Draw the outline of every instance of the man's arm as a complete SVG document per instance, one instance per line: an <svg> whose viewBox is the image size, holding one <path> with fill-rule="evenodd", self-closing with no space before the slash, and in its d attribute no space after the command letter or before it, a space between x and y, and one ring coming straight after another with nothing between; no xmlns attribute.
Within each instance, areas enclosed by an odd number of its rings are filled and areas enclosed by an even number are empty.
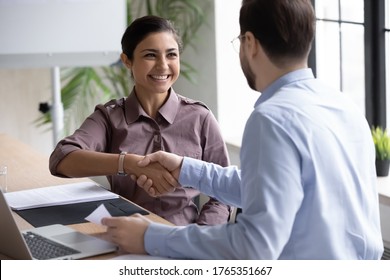
<svg viewBox="0 0 390 280"><path fill-rule="evenodd" d="M167 169L182 186L190 186L199 190L199 191L224 203L236 207L241 207L241 173L235 166L223 167L218 165L187 157L183 157L163 151L159 151L146 156L137 164L141 167L148 166L150 163L157 162ZM138 185L151 195L154 196L166 193L165 189L160 189L153 185L153 180L144 174L136 178Z"/></svg>

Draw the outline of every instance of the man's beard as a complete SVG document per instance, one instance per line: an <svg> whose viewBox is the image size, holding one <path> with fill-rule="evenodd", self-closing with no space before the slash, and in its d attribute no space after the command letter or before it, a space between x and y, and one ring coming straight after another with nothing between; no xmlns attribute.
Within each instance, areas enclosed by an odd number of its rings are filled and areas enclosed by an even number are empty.
<svg viewBox="0 0 390 280"><path fill-rule="evenodd" d="M249 86L251 89L256 91L256 79L255 75L252 70L251 70L247 59L240 57L241 67L244 74L247 80L247 82Z"/></svg>

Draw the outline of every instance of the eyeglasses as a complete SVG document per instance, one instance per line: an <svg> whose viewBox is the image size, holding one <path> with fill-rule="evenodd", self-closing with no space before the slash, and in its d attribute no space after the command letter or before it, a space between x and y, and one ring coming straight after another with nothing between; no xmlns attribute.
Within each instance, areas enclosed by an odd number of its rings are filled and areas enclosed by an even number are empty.
<svg viewBox="0 0 390 280"><path fill-rule="evenodd" d="M236 37L232 40L231 39L231 43L232 45L234 50L238 53L240 52L240 47L241 39L245 37L245 35L240 35Z"/></svg>

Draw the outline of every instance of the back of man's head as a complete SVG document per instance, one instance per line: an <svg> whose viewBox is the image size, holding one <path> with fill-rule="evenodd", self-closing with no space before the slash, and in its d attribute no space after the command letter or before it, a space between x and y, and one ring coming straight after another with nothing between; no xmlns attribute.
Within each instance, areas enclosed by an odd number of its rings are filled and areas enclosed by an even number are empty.
<svg viewBox="0 0 390 280"><path fill-rule="evenodd" d="M250 30L260 43L270 59L276 64L282 64L286 61L307 59L315 33L315 24L316 20L314 10L310 0L243 0L240 12L240 21L241 35Z"/></svg>

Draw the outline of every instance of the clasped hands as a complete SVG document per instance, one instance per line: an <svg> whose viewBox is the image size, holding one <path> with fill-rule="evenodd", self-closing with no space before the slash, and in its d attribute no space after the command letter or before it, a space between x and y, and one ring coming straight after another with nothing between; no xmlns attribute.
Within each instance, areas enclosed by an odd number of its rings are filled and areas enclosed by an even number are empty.
<svg viewBox="0 0 390 280"><path fill-rule="evenodd" d="M155 197L168 192L173 192L179 185L178 180L183 159L183 157L173 154L161 151L159 151L145 156L137 163L136 174L130 174L132 179L137 182L138 186L142 188L151 196Z"/></svg>

